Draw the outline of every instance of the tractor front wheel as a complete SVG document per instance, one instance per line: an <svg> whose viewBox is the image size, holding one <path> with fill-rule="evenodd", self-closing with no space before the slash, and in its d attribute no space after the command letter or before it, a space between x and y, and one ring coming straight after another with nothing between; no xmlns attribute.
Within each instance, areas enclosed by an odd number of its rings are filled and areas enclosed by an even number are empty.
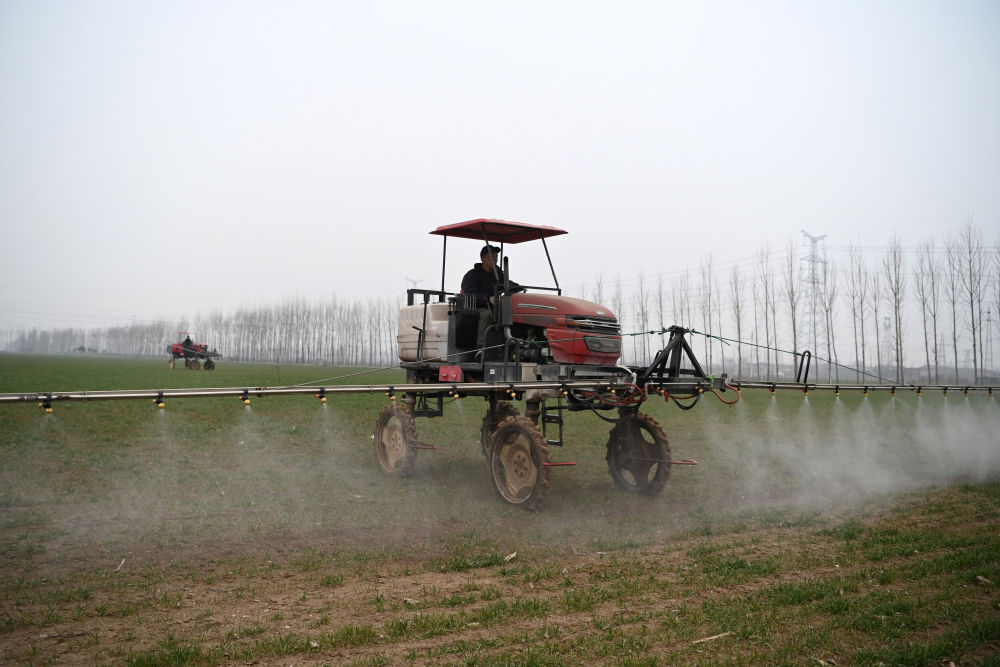
<svg viewBox="0 0 1000 667"><path fill-rule="evenodd" d="M520 415L519 410L510 402L503 401L495 404L495 410L488 410L482 421L481 432L481 442L483 454L488 461L490 458L489 442L492 436L501 422L511 417L516 417Z"/></svg>
<svg viewBox="0 0 1000 667"><path fill-rule="evenodd" d="M669 477L670 471L670 448L666 435L657 421L644 414L636 414L615 425L610 432L606 458L610 474L616 487L627 492L649 495L654 495L662 491Z"/></svg>
<svg viewBox="0 0 1000 667"><path fill-rule="evenodd" d="M188 368L192 370L199 370L201 367L201 365L197 358L193 358L188 361Z"/></svg>
<svg viewBox="0 0 1000 667"><path fill-rule="evenodd" d="M172 357L168 363L168 368L172 370L173 369L175 368L175 363L176 359Z"/></svg>
<svg viewBox="0 0 1000 667"><path fill-rule="evenodd" d="M550 469L546 465L550 460L549 450L542 434L531 420L522 416L512 416L498 424L489 444L491 474L497 496L504 502L527 510L534 510L544 498L549 488Z"/></svg>
<svg viewBox="0 0 1000 667"><path fill-rule="evenodd" d="M206 359L205 363L204 364L204 370L209 371L213 370L215 367L215 363L210 359Z"/></svg>
<svg viewBox="0 0 1000 667"><path fill-rule="evenodd" d="M381 411L376 421L374 436L375 453L379 464L384 471L395 476L408 476L413 470L418 449L412 446L417 444L416 428L412 414L407 407L392 402Z"/></svg>

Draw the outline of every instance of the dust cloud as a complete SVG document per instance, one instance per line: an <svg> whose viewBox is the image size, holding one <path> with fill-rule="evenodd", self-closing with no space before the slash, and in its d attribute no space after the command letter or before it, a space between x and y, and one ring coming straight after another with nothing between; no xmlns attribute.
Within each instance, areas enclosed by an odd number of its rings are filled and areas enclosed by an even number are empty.
<svg viewBox="0 0 1000 667"><path fill-rule="evenodd" d="M275 549L334 544L346 549L390 549L401 544L441 543L441 534L481 523L480 518L498 509L479 449L479 405L469 417L461 404L450 406L448 423L421 421L422 436L442 445L438 452L419 452L416 473L407 479L384 474L376 462L371 435L378 409L347 415L327 404L286 411L249 406L236 408L239 414L230 424L200 427L186 409L164 410L143 418L142 425L107 470L90 470L90 477L100 479L93 494L47 508L67 542L134 544L167 550L195 545L213 545L212 549L239 551L264 545Z"/></svg>
<svg viewBox="0 0 1000 667"><path fill-rule="evenodd" d="M774 397L748 396L732 408L709 400L684 413L662 403L643 406L666 428L674 459L696 458L701 464L693 468L675 466L663 494L652 497L630 495L613 488L604 458L609 426L586 413L568 417L566 448L553 448L553 460L578 462L577 466L554 468L550 489L538 512L527 513L498 502L480 449L479 428L485 407L481 400L466 398L447 406L445 419L418 419L419 439L438 448L419 451L414 475L404 478L384 474L375 460L371 434L379 407L345 410L328 404L288 409L266 405L235 408L232 414L198 413L196 407L140 413L124 442L75 441L57 417L43 419L36 437L50 441L50 454L18 469L10 495L31 500L31 512L46 517L51 559L70 553L105 552L116 561L138 549L170 554L213 554L309 547L393 554L446 549L456 540L471 540L506 553L536 545L560 549L596 549L660 539L710 523L771 510L826 510L863 498L875 498L940 485L1000 478L1000 410L995 400L981 395L915 398L912 394L832 397L818 392L805 397L788 393Z"/></svg>
<svg viewBox="0 0 1000 667"><path fill-rule="evenodd" d="M372 496L371 487L377 473L370 456L370 440L362 443L340 435L348 430L325 404L302 419L288 419L242 406L232 424L199 424L199 417L180 409L149 412L139 420L140 427L112 448L84 451L91 443L81 443L75 452L71 442L57 447L51 468L29 480L22 475L21 484L32 485L26 492L46 515L60 544L104 549L113 544L160 550L210 543L238 550L266 541L293 541L314 532L346 533L359 528L357 506ZM44 428L51 433L60 429L54 420Z"/></svg>
<svg viewBox="0 0 1000 667"><path fill-rule="evenodd" d="M1000 430L1000 411L994 398L982 395L954 396L899 394L874 393L869 397L835 397L818 394L805 396L788 394L769 397L763 411L741 404L736 406L731 439L711 450L714 463L731 471L726 480L732 484L743 507L788 504L803 507L821 507L869 496L904 492L932 486L966 482L979 483L1000 477L1000 448L996 435ZM700 427L707 432L714 428L706 415Z"/></svg>

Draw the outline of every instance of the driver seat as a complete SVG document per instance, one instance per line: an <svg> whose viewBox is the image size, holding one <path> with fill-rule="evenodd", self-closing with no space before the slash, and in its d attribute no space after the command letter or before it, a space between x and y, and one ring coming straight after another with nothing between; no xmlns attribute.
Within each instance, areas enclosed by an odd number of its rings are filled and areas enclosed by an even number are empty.
<svg viewBox="0 0 1000 667"><path fill-rule="evenodd" d="M449 337L454 343L456 352L465 352L475 350L477 346L478 322L478 310L474 296L460 293L451 298L452 311L450 325L452 329Z"/></svg>

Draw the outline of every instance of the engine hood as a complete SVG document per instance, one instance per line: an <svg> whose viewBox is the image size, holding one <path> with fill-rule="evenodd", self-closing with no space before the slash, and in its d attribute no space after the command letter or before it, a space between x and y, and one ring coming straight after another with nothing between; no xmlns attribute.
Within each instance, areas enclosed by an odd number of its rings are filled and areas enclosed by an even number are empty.
<svg viewBox="0 0 1000 667"><path fill-rule="evenodd" d="M548 294L535 294L517 293L512 296L512 304L514 321L531 319L535 316L551 317L555 315L579 315L603 318L616 318L611 309L593 302L578 298Z"/></svg>
<svg viewBox="0 0 1000 667"><path fill-rule="evenodd" d="M520 293L512 295L512 320L515 325L539 327L544 330L552 360L557 363L596 365L608 365L616 363L620 355L621 343L619 324L612 310L599 304L582 299L548 294L533 294Z"/></svg>

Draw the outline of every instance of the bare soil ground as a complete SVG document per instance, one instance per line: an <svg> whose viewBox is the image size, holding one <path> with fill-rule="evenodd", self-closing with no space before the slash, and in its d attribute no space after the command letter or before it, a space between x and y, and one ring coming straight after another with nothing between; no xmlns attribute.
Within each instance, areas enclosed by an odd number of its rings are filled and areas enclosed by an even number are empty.
<svg viewBox="0 0 1000 667"><path fill-rule="evenodd" d="M806 606L768 604L772 591L809 582L837 582L854 594L901 592L934 604L937 598L920 583L877 573L904 570L942 554L894 553L874 563L857 555L857 542L843 532L916 531L940 536L997 535L1000 523L996 506L983 512L981 496L944 489L853 520L829 519L803 526L777 525L750 529L737 527L716 535L675 535L659 543L621 550L502 554L472 549L464 561L448 562L446 553L402 553L342 558L343 543L314 535L284 536L279 540L218 542L178 550L135 543L124 560L99 548L27 554L8 549L4 571L15 576L0 604L2 660L8 664L605 664L671 664L786 661L797 664L855 664L859 650L875 647L879 635L828 620ZM996 615L1000 601L995 580L961 582L967 607ZM994 636L947 658L960 665L997 661L1000 647ZM907 641L931 641L951 630L956 619L943 618L911 629ZM364 535L369 555L378 538L393 545L396 535ZM829 636L817 641L809 624Z"/></svg>

